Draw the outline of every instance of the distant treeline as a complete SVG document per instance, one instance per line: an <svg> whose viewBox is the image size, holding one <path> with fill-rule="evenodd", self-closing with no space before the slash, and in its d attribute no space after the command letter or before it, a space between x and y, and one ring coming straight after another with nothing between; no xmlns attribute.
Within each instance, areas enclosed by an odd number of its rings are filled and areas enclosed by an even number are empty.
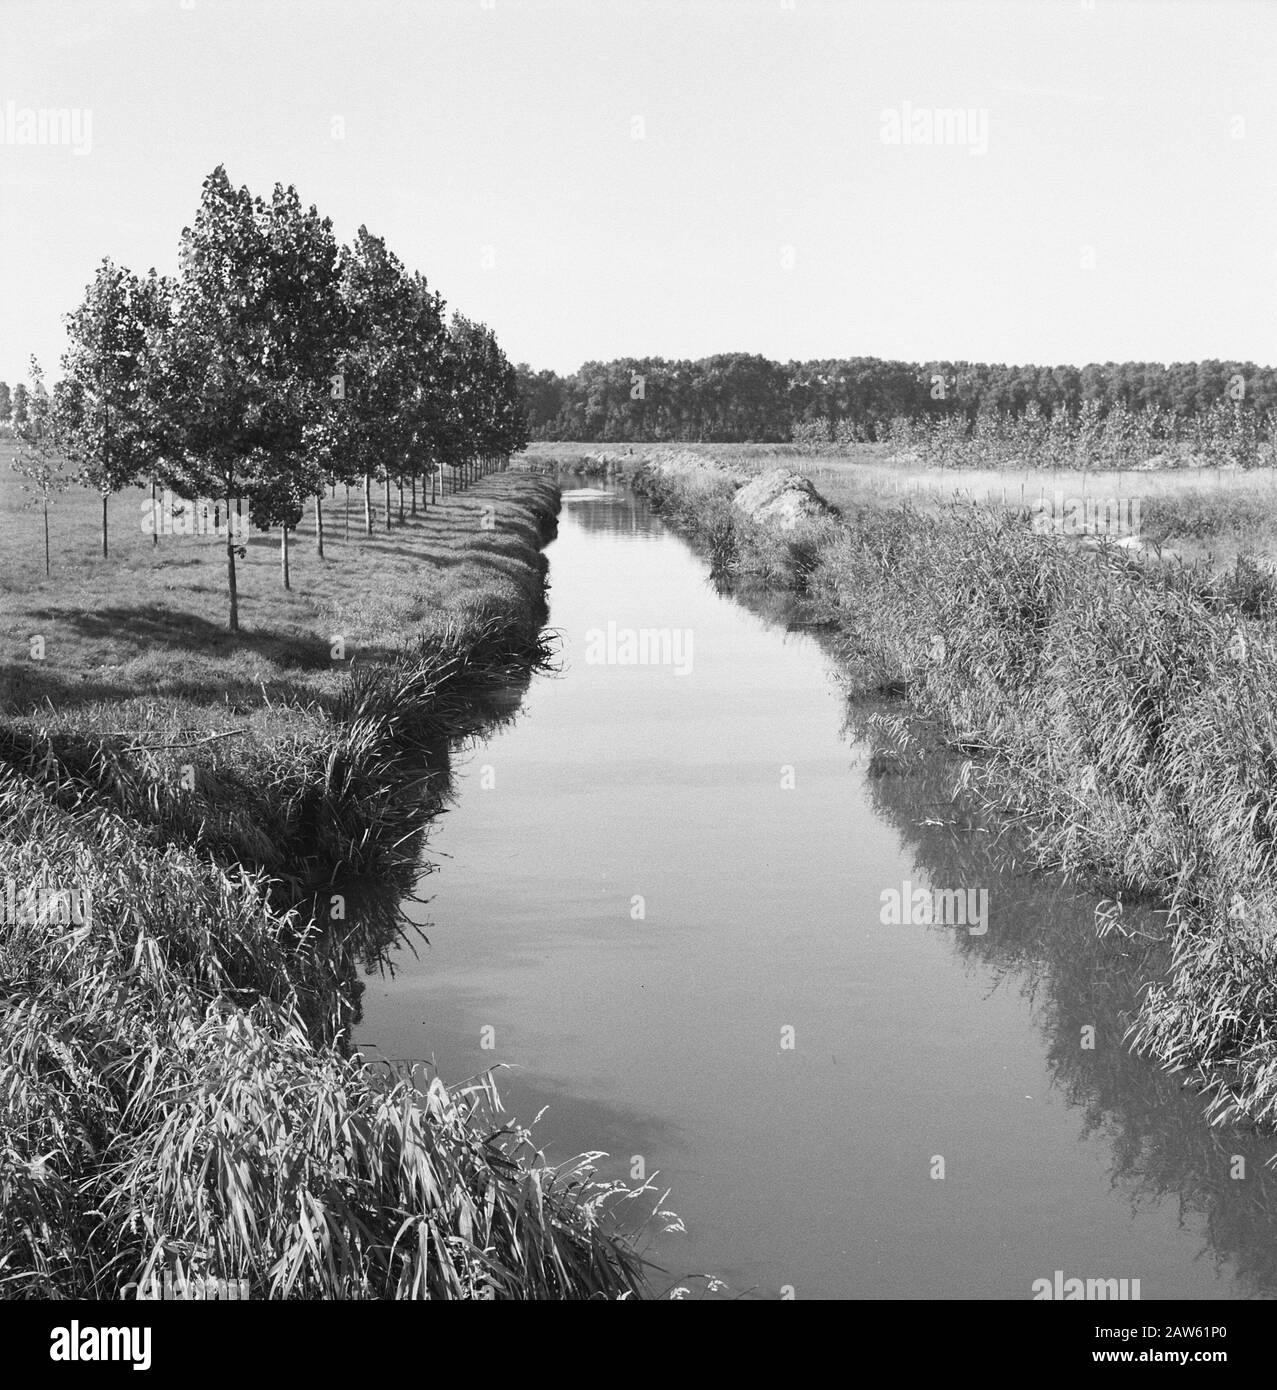
<svg viewBox="0 0 1277 1390"><path fill-rule="evenodd" d="M1045 367L945 361L913 363L867 358L778 363L759 355L732 353L692 361L641 357L589 363L567 376L521 364L517 370L532 437L543 440L785 442L817 421L869 440L885 437L892 420L958 413L971 420L983 413L1019 414L1032 402L1047 416L1061 409L1076 414L1085 402L1095 401L1103 415L1117 402L1136 412L1149 408L1188 417L1226 399L1263 412L1277 408L1277 368L1230 360L1166 364L1134 362Z"/></svg>

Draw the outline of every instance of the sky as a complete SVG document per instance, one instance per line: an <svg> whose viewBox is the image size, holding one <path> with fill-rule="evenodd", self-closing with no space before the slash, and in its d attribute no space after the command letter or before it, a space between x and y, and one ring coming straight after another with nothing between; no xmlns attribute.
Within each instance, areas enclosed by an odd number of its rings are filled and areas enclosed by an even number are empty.
<svg viewBox="0 0 1277 1390"><path fill-rule="evenodd" d="M55 378L68 313L105 255L135 270L175 271L178 241L214 165L260 194L282 181L330 217L341 240L365 224L460 311L491 325L511 359L566 372L591 359L752 351L777 359L857 356L1050 363L1116 360L1277 359L1277 0L1142 3L1128 0L414 0L0 0L0 380L22 380L32 352ZM67 109L75 120L43 146L21 138L38 110Z"/></svg>

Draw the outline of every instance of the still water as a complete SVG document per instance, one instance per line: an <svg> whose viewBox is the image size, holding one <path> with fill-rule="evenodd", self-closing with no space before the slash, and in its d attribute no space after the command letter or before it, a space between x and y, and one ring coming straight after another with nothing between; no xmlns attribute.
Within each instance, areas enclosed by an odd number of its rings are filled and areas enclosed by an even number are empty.
<svg viewBox="0 0 1277 1390"><path fill-rule="evenodd" d="M505 1061L497 1082L506 1108L524 1122L548 1106L536 1132L552 1161L603 1148L605 1176L626 1176L641 1162L687 1227L654 1242L659 1288L708 1271L748 1298L1029 1298L1038 1278L1139 1278L1142 1299L1270 1296L1277 1291L1277 1184L1263 1166L1274 1146L1204 1125L1197 1098L1121 1045L1135 993L1157 963L1094 929L1094 899L1011 865L987 834L953 826L945 792L952 771L883 776L821 643L714 591L702 560L625 489L566 488L559 535L550 548L550 624L562 635L561 671L534 679L515 721L456 757L456 803L431 834L425 907L413 910L431 942L397 958L394 977L370 977L357 1041L387 1057L433 1059L445 1079L459 1081ZM988 929L881 922L883 893L907 885L988 890ZM621 664L631 632L665 630L664 664Z"/></svg>

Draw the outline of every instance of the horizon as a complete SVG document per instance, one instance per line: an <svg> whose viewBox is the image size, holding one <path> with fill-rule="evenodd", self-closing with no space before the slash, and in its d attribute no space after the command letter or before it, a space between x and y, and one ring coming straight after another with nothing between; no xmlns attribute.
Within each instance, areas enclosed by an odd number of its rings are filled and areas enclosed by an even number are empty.
<svg viewBox="0 0 1277 1390"><path fill-rule="evenodd" d="M135 271L175 271L179 233L196 211L201 181L218 162L257 194L290 183L348 239L365 223L457 310L492 327L511 360L566 377L587 363L646 357L686 361L740 351L783 363L860 358L1040 366L1220 361L1271 364L1277 264L1263 233L1277 213L1277 191L1264 173L1277 153L1277 101L1262 62L1277 36L1277 10L1233 0L1159 5L1142 0L973 0L959 4L753 0L680 6L665 0L443 0L423 8L387 0L350 15L340 0L247 5L244 0L134 0L127 9L98 0L18 1L3 12L10 40L0 58L0 189L11 217L0 272L0 380L23 381L33 352L52 380L66 340L61 324L105 255ZM17 143L22 111L67 111L61 144Z"/></svg>

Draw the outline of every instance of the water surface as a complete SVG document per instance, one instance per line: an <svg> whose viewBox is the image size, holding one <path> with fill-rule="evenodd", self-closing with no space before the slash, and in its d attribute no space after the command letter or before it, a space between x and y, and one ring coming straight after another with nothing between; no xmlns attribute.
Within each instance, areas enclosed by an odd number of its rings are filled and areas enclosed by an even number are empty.
<svg viewBox="0 0 1277 1390"><path fill-rule="evenodd" d="M1272 1146L1204 1125L1199 1100L1121 1045L1135 990L1155 964L1094 933L1093 899L1010 867L988 835L952 826L943 768L933 777L878 776L830 657L813 635L760 616L711 586L704 562L623 489L566 489L559 535L549 548L551 625L562 633L562 672L534 678L517 720L456 759L457 800L430 837L429 905L415 911L432 944L398 958L395 977L369 979L358 1041L388 1057L433 1059L449 1081L507 1062L498 1084L508 1109L524 1121L549 1106L536 1131L553 1159L606 1148L608 1175L657 1172L688 1229L655 1244L667 1283L710 1270L750 1297L1028 1298L1038 1277L1139 1277L1143 1299L1255 1296L1277 1290L1274 1184L1261 1168ZM908 883L989 889L989 931L881 923L882 891ZM683 633L682 665L626 665L592 661L609 626Z"/></svg>

